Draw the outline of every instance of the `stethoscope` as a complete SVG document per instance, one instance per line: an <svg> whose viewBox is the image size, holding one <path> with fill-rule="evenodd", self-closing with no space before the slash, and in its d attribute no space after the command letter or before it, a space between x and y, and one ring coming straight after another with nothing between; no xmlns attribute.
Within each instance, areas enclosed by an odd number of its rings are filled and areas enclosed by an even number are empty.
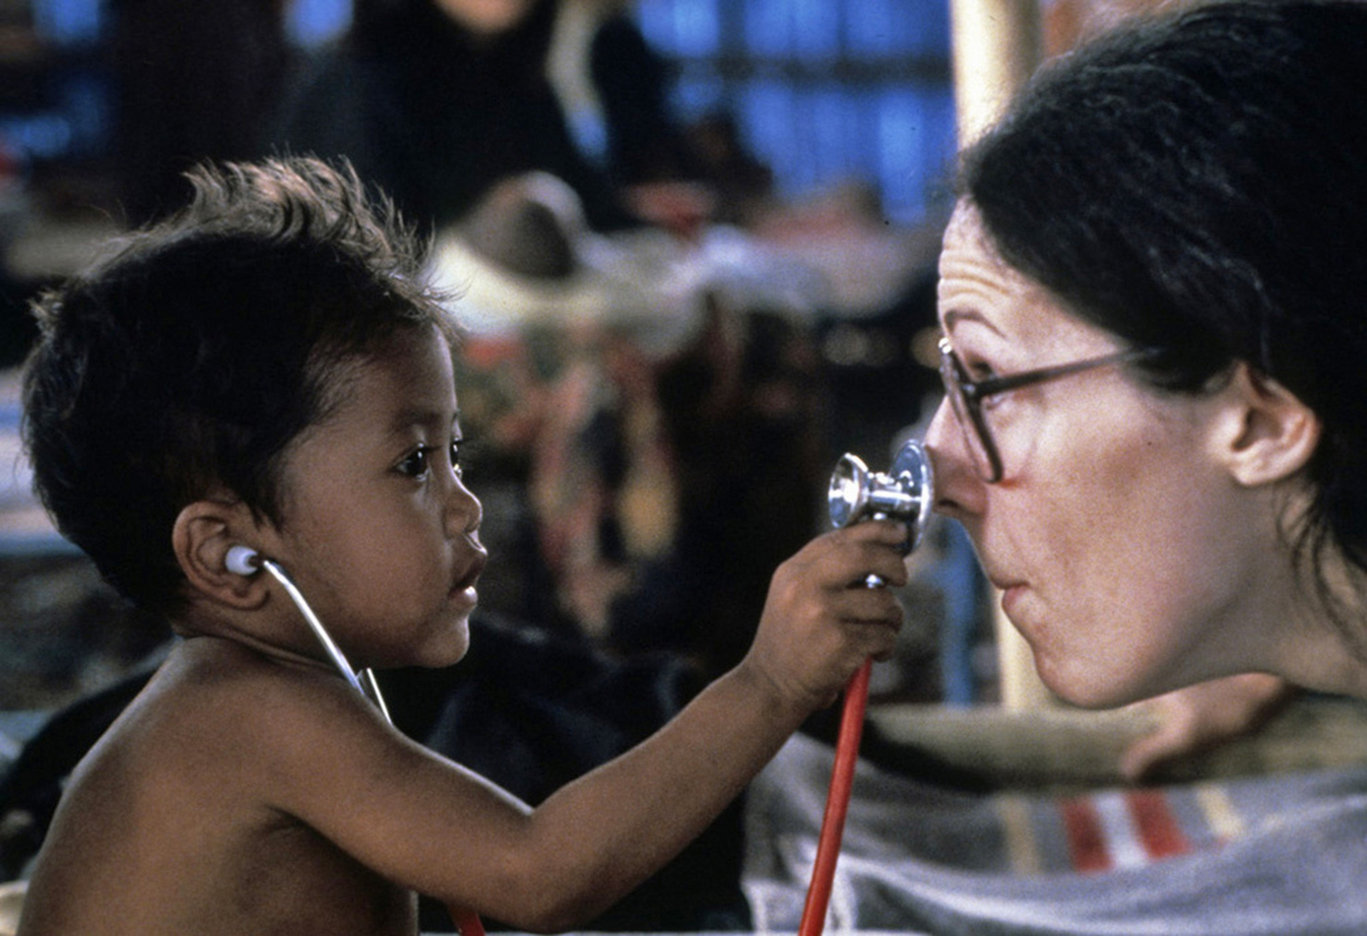
<svg viewBox="0 0 1367 936"><path fill-rule="evenodd" d="M909 525L904 551L909 554L920 542L933 497L932 468L920 444L913 440L903 444L888 474L872 472L858 456L846 454L838 462L831 477L828 492L828 511L832 524L840 529L868 519L899 518ZM851 794L867 702L872 661L864 661L846 687L836 748L834 767L811 879L798 936L819 936L823 928ZM263 569L281 584L343 679L393 723L371 668L354 669L283 567L246 546L234 545L226 553L224 564L227 571L248 577ZM461 936L484 936L485 930L475 911L450 908ZM884 587L884 581L871 574L863 583L867 587Z"/></svg>
<svg viewBox="0 0 1367 936"><path fill-rule="evenodd" d="M831 476L828 492L828 512L832 525L840 529L868 519L898 518L908 525L908 537L903 550L907 555L919 545L933 502L933 471L920 442L910 440L901 447L888 474L872 472L858 456L846 453L838 462ZM818 841L812 875L798 932L799 936L819 936L823 930L852 789L867 704L872 660L863 662L846 687L837 738L832 777ZM885 583L876 575L869 575L863 583L867 588L884 587Z"/></svg>
<svg viewBox="0 0 1367 936"><path fill-rule="evenodd" d="M374 705L392 726L393 722L373 672L369 667L354 669L304 597L301 591L281 566L275 561L261 556L254 550L244 545L233 545L226 554L224 564L227 571L248 577L263 569L279 582L302 616L334 666L349 685ZM461 936L486 936L480 916L472 910L448 907Z"/></svg>

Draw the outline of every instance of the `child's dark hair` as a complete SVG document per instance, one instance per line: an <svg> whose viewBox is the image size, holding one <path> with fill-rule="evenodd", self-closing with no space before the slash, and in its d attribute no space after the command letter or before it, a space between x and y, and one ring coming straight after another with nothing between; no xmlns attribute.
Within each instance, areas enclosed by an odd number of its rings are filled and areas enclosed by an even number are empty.
<svg viewBox="0 0 1367 936"><path fill-rule="evenodd" d="M210 496L240 499L257 517L282 521L281 466L292 440L328 414L345 388L346 360L380 351L401 330L433 325L455 339L438 299L420 277L425 251L385 196L371 196L348 164L295 158L200 168L188 175L196 193L192 203L175 217L122 239L94 267L33 303L41 334L25 372L23 437L34 468L34 488L63 534L88 553L108 582L137 605L168 614L183 601L183 577L172 550L170 531L185 505Z"/></svg>

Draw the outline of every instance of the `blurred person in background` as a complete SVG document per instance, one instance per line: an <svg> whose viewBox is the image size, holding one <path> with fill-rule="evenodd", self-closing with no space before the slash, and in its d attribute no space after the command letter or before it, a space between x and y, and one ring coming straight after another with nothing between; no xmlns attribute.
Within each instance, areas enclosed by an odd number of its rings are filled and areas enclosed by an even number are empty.
<svg viewBox="0 0 1367 936"><path fill-rule="evenodd" d="M413 219L440 229L463 218L498 181L539 169L563 179L581 199L589 226L601 232L631 227L647 220L627 187L697 176L695 161L665 107L666 68L620 4L575 0L359 0L349 32L303 68L269 127L266 144L274 148L323 156L346 155L365 179L386 189Z"/></svg>

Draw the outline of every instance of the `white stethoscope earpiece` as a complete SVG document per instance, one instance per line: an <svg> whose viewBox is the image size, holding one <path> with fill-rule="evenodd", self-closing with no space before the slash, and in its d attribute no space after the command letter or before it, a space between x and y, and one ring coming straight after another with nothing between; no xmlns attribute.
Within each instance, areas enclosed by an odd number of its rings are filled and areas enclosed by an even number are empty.
<svg viewBox="0 0 1367 936"><path fill-rule="evenodd" d="M226 570L232 573L245 576L254 575L259 569L259 556L255 550L243 545L233 545L228 551L225 557L224 563Z"/></svg>
<svg viewBox="0 0 1367 936"><path fill-rule="evenodd" d="M224 559L224 567L228 572L244 576L253 576L263 568L280 583L338 670L351 686L373 702L388 721L389 714L373 672L368 667L358 671L354 670L295 584L277 563L268 559L262 559L256 550L241 544L229 547Z"/></svg>

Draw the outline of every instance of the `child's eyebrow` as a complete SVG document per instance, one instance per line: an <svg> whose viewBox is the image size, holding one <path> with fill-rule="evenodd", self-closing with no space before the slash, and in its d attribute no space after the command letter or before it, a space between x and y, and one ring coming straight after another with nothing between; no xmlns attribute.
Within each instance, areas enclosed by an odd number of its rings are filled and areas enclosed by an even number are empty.
<svg viewBox="0 0 1367 936"><path fill-rule="evenodd" d="M452 411L419 406L401 408L391 421L390 430L395 433L402 433L414 427L429 429L435 428L439 431L450 427L459 435L460 410Z"/></svg>

